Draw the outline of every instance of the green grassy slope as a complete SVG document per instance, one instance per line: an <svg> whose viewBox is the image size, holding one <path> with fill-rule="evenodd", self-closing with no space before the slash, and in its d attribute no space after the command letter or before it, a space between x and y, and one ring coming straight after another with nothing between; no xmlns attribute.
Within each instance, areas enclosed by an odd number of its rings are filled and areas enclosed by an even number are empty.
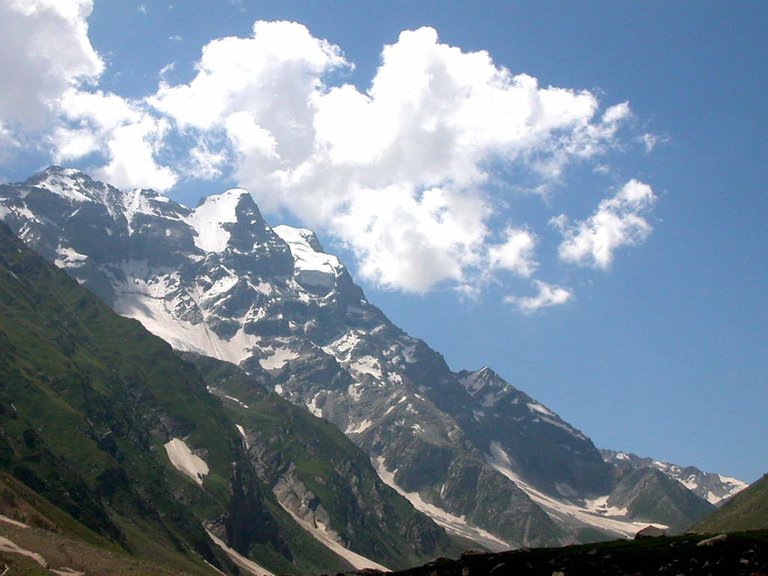
<svg viewBox="0 0 768 576"><path fill-rule="evenodd" d="M51 503L11 476L4 473L0 475L0 536L23 549L40 555L48 567L44 568L39 561L22 554L0 550L0 571L5 565L9 570L8 574L55 574L52 570L80 572L104 576L141 575L171 576L186 564L186 573L207 573L192 563L173 561L168 565L138 559L97 533L84 526L63 510Z"/></svg>
<svg viewBox="0 0 768 576"><path fill-rule="evenodd" d="M257 549L263 553L269 568L306 573L345 568L346 564L274 511L279 505L253 472L236 428L226 415L219 400L209 394L197 370L176 356L166 343L148 333L139 323L118 316L63 272L52 267L28 249L0 223L0 471L4 471L59 507L110 545L171 566L190 574L210 574L209 563L232 573L234 566L206 535L203 524L223 535L241 534L238 551ZM162 446L173 437L181 438L210 466L202 488L172 467Z"/></svg>
<svg viewBox="0 0 768 576"><path fill-rule="evenodd" d="M691 530L702 533L713 532L724 532L742 530L755 530L768 529L768 475L764 475L762 478L732 497L718 510L693 526Z"/></svg>

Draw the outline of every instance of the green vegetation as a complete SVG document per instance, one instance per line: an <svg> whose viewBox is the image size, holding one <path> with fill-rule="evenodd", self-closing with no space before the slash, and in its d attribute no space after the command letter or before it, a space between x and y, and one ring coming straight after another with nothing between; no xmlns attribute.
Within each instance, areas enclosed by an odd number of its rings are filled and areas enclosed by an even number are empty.
<svg viewBox="0 0 768 576"><path fill-rule="evenodd" d="M764 475L762 478L731 498L717 511L692 527L694 531L703 533L710 532L720 532L746 530L768 530L768 475Z"/></svg>
<svg viewBox="0 0 768 576"><path fill-rule="evenodd" d="M138 322L120 317L65 274L28 249L0 223L0 470L17 495L20 489L44 502L54 502L58 506L39 513L65 534L106 551L126 553L191 574L212 574L211 564L229 573L236 570L227 556L209 540L203 525L221 533L239 553L259 552L258 562L273 570L304 573L346 569L348 565L296 526L254 473L237 430L194 367L177 356L165 342L147 332ZM164 443L179 437L210 467L201 487L174 468L165 454Z"/></svg>
<svg viewBox="0 0 768 576"><path fill-rule="evenodd" d="M218 402L207 394L199 375L174 356L167 344L147 333L138 323L120 318L61 271L55 269L24 247L4 226L0 228L0 379L0 468L48 500L55 502L78 522L117 546L140 556L146 554L149 542L164 550L168 563L202 575L211 571L202 559L226 568L228 561L211 546L199 520L185 504L172 498L178 474L168 474L163 444L171 436L190 437L202 427L216 428L217 435L205 430L213 441L238 446L236 435L230 434ZM212 477L227 483L232 449L228 455L211 460ZM127 528L141 519L148 519L137 538ZM199 446L214 455L222 446ZM217 496L222 513L224 493Z"/></svg>
<svg viewBox="0 0 768 576"><path fill-rule="evenodd" d="M296 484L292 488L312 507L327 513L330 526L353 551L393 568L411 566L441 555L460 552L461 547L414 509L401 497L380 481L366 454L356 446L334 425L309 413L267 390L259 380L246 374L235 366L202 356L185 354L202 372L207 382L224 400L224 404L233 421L243 427L246 432L252 455L258 458L263 479L270 487L287 482ZM237 398L240 402L227 400L226 396Z"/></svg>

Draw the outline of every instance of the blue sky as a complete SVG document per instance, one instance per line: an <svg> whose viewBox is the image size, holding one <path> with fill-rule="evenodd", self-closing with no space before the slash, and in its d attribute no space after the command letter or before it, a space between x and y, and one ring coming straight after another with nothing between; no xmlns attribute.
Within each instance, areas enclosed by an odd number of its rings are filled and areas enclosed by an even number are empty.
<svg viewBox="0 0 768 576"><path fill-rule="evenodd" d="M0 71L6 80L0 99L0 179L17 182L52 162L78 167L122 187L152 186L187 204L236 184L251 190L272 225L284 222L316 228L327 250L341 255L369 296L395 323L441 352L454 370L490 366L589 435L598 444L754 481L768 469L768 260L766 250L768 203L766 4L707 2L259 2L30 0L20 4L0 0Z"/></svg>

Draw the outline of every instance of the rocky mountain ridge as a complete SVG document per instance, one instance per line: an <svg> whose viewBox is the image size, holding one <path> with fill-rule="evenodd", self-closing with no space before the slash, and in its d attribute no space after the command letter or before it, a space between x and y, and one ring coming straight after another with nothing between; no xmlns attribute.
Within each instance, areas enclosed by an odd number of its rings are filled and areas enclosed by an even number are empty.
<svg viewBox="0 0 768 576"><path fill-rule="evenodd" d="M278 395L333 423L368 454L382 480L452 533L494 549L526 545L549 545L631 534L654 519L610 503L613 490L634 478L613 461L606 461L588 437L490 370L452 372L438 353L393 325L380 310L370 304L338 259L325 253L312 232L284 226L268 227L248 192L237 189L207 198L193 210L146 189L124 192L92 180L81 172L53 167L23 183L0 187L0 216L28 244L106 300L118 313L135 319L176 348L232 362L267 383ZM681 507L673 516L691 524L690 508L671 499L670 506ZM705 514L710 504L699 498L702 504L693 514Z"/></svg>
<svg viewBox="0 0 768 576"><path fill-rule="evenodd" d="M703 471L693 466L681 466L625 452L603 449L601 453L606 462L622 467L627 467L635 469L655 469L676 480L684 486L712 504L717 506L749 486L744 482L734 478L726 477L716 473Z"/></svg>

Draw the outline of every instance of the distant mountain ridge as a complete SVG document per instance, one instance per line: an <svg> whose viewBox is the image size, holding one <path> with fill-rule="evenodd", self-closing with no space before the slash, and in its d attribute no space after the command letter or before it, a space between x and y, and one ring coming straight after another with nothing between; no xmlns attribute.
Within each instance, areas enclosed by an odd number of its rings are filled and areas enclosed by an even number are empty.
<svg viewBox="0 0 768 576"><path fill-rule="evenodd" d="M369 455L381 479L455 535L495 549L525 545L548 545L630 534L655 519L645 509L612 505L611 496L621 485L624 495L632 491L627 484L636 477L636 491L647 485L670 495L666 515L681 527L710 512L712 505L695 495L697 506L690 506L690 490L676 491L681 484L665 475L646 485L643 475L631 476L623 464L604 458L588 437L487 368L453 373L438 353L393 325L380 310L370 304L338 258L324 252L313 232L284 226L268 227L248 192L237 189L209 197L193 210L148 190L120 191L75 170L52 167L21 184L0 186L0 216L28 244L99 295L120 314L132 317L176 348L232 362L293 403L333 423ZM278 499L287 495L274 485ZM339 534L341 526L327 526Z"/></svg>
<svg viewBox="0 0 768 576"><path fill-rule="evenodd" d="M737 479L723 476L719 474L710 472L704 472L693 466L680 466L666 462L658 461L651 458L641 457L631 453L604 449L600 451L606 461L620 467L625 466L638 469L652 468L676 480L697 495L714 505L718 505L746 488L747 484Z"/></svg>

